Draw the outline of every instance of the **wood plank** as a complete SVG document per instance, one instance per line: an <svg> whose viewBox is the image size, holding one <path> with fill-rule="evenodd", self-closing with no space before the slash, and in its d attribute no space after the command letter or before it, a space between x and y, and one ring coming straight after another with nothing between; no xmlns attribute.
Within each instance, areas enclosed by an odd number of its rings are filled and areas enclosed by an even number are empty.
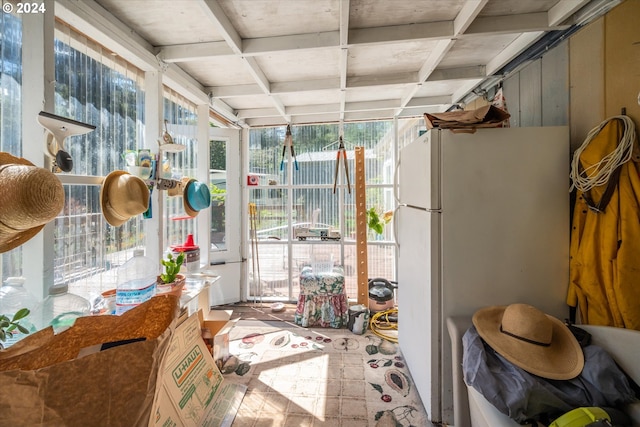
<svg viewBox="0 0 640 427"><path fill-rule="evenodd" d="M636 126L640 125L640 107L638 100L640 89L640 27L637 22L640 15L640 1L628 1L615 8L605 16L605 44L604 48L605 62L605 115L609 117L621 114L621 109L626 108L626 114L635 121Z"/></svg>
<svg viewBox="0 0 640 427"><path fill-rule="evenodd" d="M356 219L356 251L357 273L357 300L358 304L365 304L368 308L368 269L367 236L366 195L365 176L364 147L359 146L355 148L355 183Z"/></svg>
<svg viewBox="0 0 640 427"><path fill-rule="evenodd" d="M507 109L511 116L510 119L510 127L520 127L520 74L517 73L504 80L503 84L503 94L505 98Z"/></svg>
<svg viewBox="0 0 640 427"><path fill-rule="evenodd" d="M589 131L598 125L605 119L604 102L604 18L600 18L584 28L571 37L569 41L570 116L571 153L575 151L584 141Z"/></svg>
<svg viewBox="0 0 640 427"><path fill-rule="evenodd" d="M541 126L542 122L542 98L541 75L541 60L536 60L523 69L520 73L520 119L522 127L537 126Z"/></svg>
<svg viewBox="0 0 640 427"><path fill-rule="evenodd" d="M541 58L541 64L542 88L541 92L542 98L542 126L564 126L568 125L569 102L569 87L568 62L569 58L568 43L565 41L558 46L551 50Z"/></svg>

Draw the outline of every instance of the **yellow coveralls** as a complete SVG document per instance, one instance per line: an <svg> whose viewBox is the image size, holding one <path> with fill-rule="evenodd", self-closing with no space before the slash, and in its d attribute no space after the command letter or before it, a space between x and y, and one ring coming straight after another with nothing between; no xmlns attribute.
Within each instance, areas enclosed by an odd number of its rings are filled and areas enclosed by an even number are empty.
<svg viewBox="0 0 640 427"><path fill-rule="evenodd" d="M570 281L567 298L568 305L574 307L578 306L582 323L587 324L612 326L640 330L640 178L639 173L640 151L637 139L633 143L633 158L621 166L618 184L604 212L597 212L589 208L583 193L578 189L572 223L570 250ZM616 148L624 131L624 123L618 119L609 121L582 152L580 163L584 169L596 163ZM599 203L607 184L590 189L590 194L594 202Z"/></svg>

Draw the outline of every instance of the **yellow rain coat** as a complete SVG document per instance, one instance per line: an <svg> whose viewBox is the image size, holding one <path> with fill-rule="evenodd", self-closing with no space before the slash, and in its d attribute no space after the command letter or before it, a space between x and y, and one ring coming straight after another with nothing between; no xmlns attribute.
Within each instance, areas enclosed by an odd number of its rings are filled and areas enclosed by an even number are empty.
<svg viewBox="0 0 640 427"><path fill-rule="evenodd" d="M579 307L580 317L584 324L605 325L640 330L640 179L639 172L640 152L637 139L633 143L633 155L631 160L622 164L618 183L604 212L597 212L589 208L584 194L578 189L573 217L570 250L570 281L567 298L568 306ZM596 163L616 148L624 132L624 123L617 118L608 122L583 151L579 159L583 170ZM600 202L607 184L590 189L591 199L596 203Z"/></svg>

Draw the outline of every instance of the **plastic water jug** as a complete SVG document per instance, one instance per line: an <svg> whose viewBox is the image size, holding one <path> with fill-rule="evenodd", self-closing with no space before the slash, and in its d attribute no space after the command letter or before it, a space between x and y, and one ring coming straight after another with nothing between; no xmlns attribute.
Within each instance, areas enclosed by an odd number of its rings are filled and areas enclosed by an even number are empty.
<svg viewBox="0 0 640 427"><path fill-rule="evenodd" d="M156 293L156 285L159 268L159 262L155 262L144 255L144 250L140 249L135 249L133 257L120 267L117 274L116 301L116 314L119 315L152 298Z"/></svg>
<svg viewBox="0 0 640 427"><path fill-rule="evenodd" d="M68 285L62 284L49 287L49 294L44 300L38 310L38 314L42 317L40 328L52 326L56 334L72 326L78 317L86 316L90 314L91 306L90 302L86 299L78 295L74 294L68 292Z"/></svg>
<svg viewBox="0 0 640 427"><path fill-rule="evenodd" d="M19 324L29 330L31 334L37 330L33 322L34 312L38 304L38 300L35 296L25 289L23 285L25 281L25 277L9 277L0 288L0 314L4 315L11 321L16 312L24 308L29 309L31 313L26 317L18 321ZM4 342L0 344L6 348L12 345L26 336L15 328L12 335L7 334Z"/></svg>

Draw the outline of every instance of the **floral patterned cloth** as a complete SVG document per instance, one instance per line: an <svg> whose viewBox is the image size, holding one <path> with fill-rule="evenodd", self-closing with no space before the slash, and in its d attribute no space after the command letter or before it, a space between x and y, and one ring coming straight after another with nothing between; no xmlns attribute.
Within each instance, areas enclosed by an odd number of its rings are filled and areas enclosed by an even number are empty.
<svg viewBox="0 0 640 427"><path fill-rule="evenodd" d="M294 319L295 323L303 327L316 326L338 328L347 326L348 308L347 298L344 286L344 270L340 267L334 267L332 272L315 274L310 267L304 267L300 275L300 294Z"/></svg>

